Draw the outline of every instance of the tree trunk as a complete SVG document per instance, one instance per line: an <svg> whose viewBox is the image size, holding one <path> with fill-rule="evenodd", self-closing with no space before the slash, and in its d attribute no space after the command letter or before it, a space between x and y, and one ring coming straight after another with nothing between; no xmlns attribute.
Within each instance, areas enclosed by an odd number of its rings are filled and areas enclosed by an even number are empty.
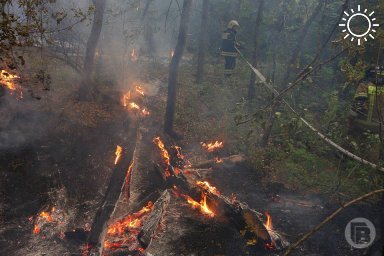
<svg viewBox="0 0 384 256"><path fill-rule="evenodd" d="M183 9L182 11L180 25L178 39L174 54L171 61L169 69L168 86L168 91L166 111L165 115L164 128L165 132L172 136L175 135L173 131L174 114L175 110L177 82L178 74L178 70L179 64L183 54L186 43L186 39L191 8L192 4L192 0L185 0L183 4Z"/></svg>
<svg viewBox="0 0 384 256"><path fill-rule="evenodd" d="M293 71L293 67L301 51L302 45L311 25L316 18L320 12L323 6L324 1L320 0L318 4L309 19L307 20L297 41L298 42L294 50L292 55L287 64L286 71L284 75L281 83L282 87L288 84L288 82L290 75ZM271 133L275 119L275 114L280 104L278 103L273 105L264 130L263 136L260 142L260 147L266 147L268 143Z"/></svg>
<svg viewBox="0 0 384 256"><path fill-rule="evenodd" d="M106 4L106 0L92 0L95 7L95 11L94 16L91 32L87 42L85 57L84 62L84 80L85 84L82 86L89 86L94 65L94 58L96 49L100 36L103 22L104 12Z"/></svg>
<svg viewBox="0 0 384 256"><path fill-rule="evenodd" d="M196 82L200 84L203 80L204 74L204 66L205 58L206 46L208 31L208 18L209 0L203 0L202 12L201 25L200 39L199 46L198 58L197 63L197 67Z"/></svg>
<svg viewBox="0 0 384 256"><path fill-rule="evenodd" d="M262 20L262 14L264 7L264 0L261 0L259 4L258 11L254 28L254 49L252 55L252 65L257 68L257 58L258 48L259 32L260 24ZM255 97L255 88L256 76L254 72L251 72L250 83L249 82L248 93L248 99L252 101Z"/></svg>

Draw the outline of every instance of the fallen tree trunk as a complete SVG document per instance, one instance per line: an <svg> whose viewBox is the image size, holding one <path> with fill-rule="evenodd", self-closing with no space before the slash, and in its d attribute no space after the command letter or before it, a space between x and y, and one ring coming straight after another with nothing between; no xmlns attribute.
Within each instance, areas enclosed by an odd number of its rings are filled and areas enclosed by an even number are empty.
<svg viewBox="0 0 384 256"><path fill-rule="evenodd" d="M138 236L138 242L139 240L141 246L145 249L149 246L156 231L157 230L161 220L164 216L165 210L168 205L170 201L170 195L168 191L169 190L165 190L162 195L155 203L153 207L153 209Z"/></svg>
<svg viewBox="0 0 384 256"><path fill-rule="evenodd" d="M133 160L134 156L135 144L130 147L124 148L121 158L113 170L112 173L107 190L103 199L102 203L97 212L91 227L91 230L88 237L88 243L92 246L96 246L100 248L102 240L103 240L104 232L106 229L107 223L113 213L117 202L123 191L123 187L124 187L128 170ZM137 123L132 120L132 125L130 125L129 133L127 141L136 141L137 133ZM127 183L126 186L130 186Z"/></svg>
<svg viewBox="0 0 384 256"><path fill-rule="evenodd" d="M173 166L168 166L167 168L170 173L170 176L165 177L166 186L176 190L177 194L182 195L187 195L195 200L204 194L206 195L207 205L214 210L215 216L224 217L229 220L246 239L252 240L260 242L260 238L263 243L271 244L272 240L270 235L260 218L263 214L260 213L252 209L246 204L235 199L231 199L221 194L212 187L200 185L194 180L186 176L181 172L175 174ZM164 172L160 166L156 165L156 169L162 174Z"/></svg>

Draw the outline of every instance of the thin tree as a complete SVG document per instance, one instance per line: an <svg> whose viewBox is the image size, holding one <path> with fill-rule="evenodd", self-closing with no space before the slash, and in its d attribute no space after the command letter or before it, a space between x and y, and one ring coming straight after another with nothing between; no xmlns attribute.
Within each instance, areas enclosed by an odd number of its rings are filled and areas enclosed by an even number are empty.
<svg viewBox="0 0 384 256"><path fill-rule="evenodd" d="M292 55L289 60L287 64L286 71L283 77L282 83L283 85L287 84L291 73L293 72L293 67L301 51L303 43L305 38L308 33L310 27L313 22L319 14L323 6L324 1L320 0L309 19L307 20L302 29L298 39L297 44L293 51ZM270 113L269 117L265 126L264 132L260 142L260 147L266 147L268 143L271 133L275 119L275 114L280 104L274 104Z"/></svg>
<svg viewBox="0 0 384 256"><path fill-rule="evenodd" d="M208 16L209 4L209 0L203 0L202 11L201 24L200 37L198 54L197 65L196 82L200 84L201 83L203 82L204 74L204 69L205 57L208 32Z"/></svg>
<svg viewBox="0 0 384 256"><path fill-rule="evenodd" d="M164 131L173 137L175 134L173 130L174 117L176 100L177 85L179 64L183 54L185 48L188 26L192 4L192 0L185 0L183 4L177 44L169 67L168 88L167 104L166 109L164 125Z"/></svg>
<svg viewBox="0 0 384 256"><path fill-rule="evenodd" d="M105 8L106 4L106 0L92 0L95 7L95 11L94 16L91 32L87 42L85 57L84 62L84 80L85 84L82 86L89 86L88 83L90 82L92 73L94 66L94 58L97 45L100 37L103 21Z"/></svg>
<svg viewBox="0 0 384 256"><path fill-rule="evenodd" d="M261 0L259 4L256 20L254 28L254 47L252 55L252 65L257 68L258 48L259 35L261 20L262 22L262 15L264 7L264 0ZM251 100L255 98L255 86L256 76L254 72L251 72L250 81L248 89L248 99Z"/></svg>

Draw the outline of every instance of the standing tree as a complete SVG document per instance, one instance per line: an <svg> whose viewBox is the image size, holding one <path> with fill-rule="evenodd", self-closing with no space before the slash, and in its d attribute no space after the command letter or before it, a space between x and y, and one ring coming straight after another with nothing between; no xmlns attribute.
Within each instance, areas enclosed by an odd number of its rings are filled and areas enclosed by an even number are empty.
<svg viewBox="0 0 384 256"><path fill-rule="evenodd" d="M173 128L175 108L176 98L177 81L178 75L178 67L184 51L186 43L186 39L192 4L192 0L185 0L183 4L180 23L178 39L176 47L169 67L168 88L167 104L166 109L164 125L164 131L173 137L175 134Z"/></svg>
<svg viewBox="0 0 384 256"><path fill-rule="evenodd" d="M262 20L262 15L264 7L264 0L261 0L259 4L258 11L254 28L254 47L252 55L252 64L255 68L257 65L257 60L258 46L260 25ZM249 82L248 93L248 99L250 100L254 99L255 95L255 86L256 76L254 72L251 72L250 83Z"/></svg>
<svg viewBox="0 0 384 256"><path fill-rule="evenodd" d="M93 0L93 2L95 9L94 17L91 32L87 42L86 50L84 62L84 80L83 87L88 87L90 82L93 69L94 65L94 58L97 45L100 37L103 21L105 8L106 4L106 0Z"/></svg>
<svg viewBox="0 0 384 256"><path fill-rule="evenodd" d="M318 4L315 8L308 20L305 23L302 29L298 38L296 47L295 47L291 56L287 64L286 69L282 82L282 86L287 85L291 74L293 71L294 64L298 58L302 48L305 38L308 33L310 27L313 22L319 14L323 6L324 2L323 0L319 0ZM260 147L266 147L268 143L271 133L275 119L275 114L279 106L277 103L273 105L262 136L260 143Z"/></svg>
<svg viewBox="0 0 384 256"><path fill-rule="evenodd" d="M204 66L206 49L208 30L208 18L209 0L203 0L202 12L201 25L200 37L198 55L197 63L197 67L196 82L200 84L203 80L204 76Z"/></svg>

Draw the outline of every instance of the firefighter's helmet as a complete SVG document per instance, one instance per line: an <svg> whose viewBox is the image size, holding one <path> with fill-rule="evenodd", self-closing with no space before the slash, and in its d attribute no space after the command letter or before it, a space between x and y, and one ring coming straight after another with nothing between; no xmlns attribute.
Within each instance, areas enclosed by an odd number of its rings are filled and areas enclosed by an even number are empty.
<svg viewBox="0 0 384 256"><path fill-rule="evenodd" d="M239 24L236 20L232 20L230 21L229 22L227 28L232 29L236 29L241 26Z"/></svg>
<svg viewBox="0 0 384 256"><path fill-rule="evenodd" d="M378 85L384 85L384 68L379 66L371 66L370 68L366 70L365 77L366 81L367 79L368 81Z"/></svg>

